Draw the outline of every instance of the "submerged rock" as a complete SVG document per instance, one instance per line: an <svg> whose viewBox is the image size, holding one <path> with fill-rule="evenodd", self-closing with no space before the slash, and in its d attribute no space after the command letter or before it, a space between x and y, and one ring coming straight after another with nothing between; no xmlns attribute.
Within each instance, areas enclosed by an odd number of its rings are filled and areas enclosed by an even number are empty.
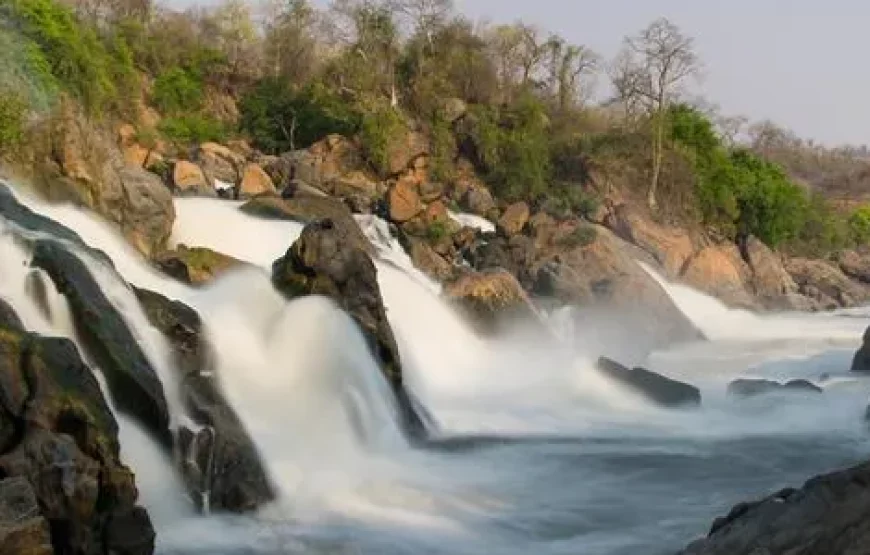
<svg viewBox="0 0 870 555"><path fill-rule="evenodd" d="M58 291L66 297L74 317L77 329L89 353L101 367L118 410L132 416L168 448L171 443L169 428L169 412L162 384L124 320L107 298L83 262L59 243L51 240L38 240L35 245L32 265L43 270L50 276Z"/></svg>
<svg viewBox="0 0 870 555"><path fill-rule="evenodd" d="M640 393L652 401L662 406L671 407L698 406L701 402L701 395L698 388L666 377L642 368L630 369L612 360L602 357L598 359L597 368L608 377L623 384Z"/></svg>
<svg viewBox="0 0 870 555"><path fill-rule="evenodd" d="M135 292L151 324L163 333L173 348L183 402L192 420L202 427L197 433L183 427L177 442L182 473L189 491L196 502L201 503L207 495L210 510L241 512L254 510L276 498L265 468L254 443L235 412L222 393L218 378L212 373L211 348L205 337L201 319L196 311L182 303L144 289L135 288Z"/></svg>
<svg viewBox="0 0 870 555"><path fill-rule="evenodd" d="M870 461L854 468L812 478L800 490L786 489L759 501L739 504L725 517L716 520L707 538L696 541L684 550L679 555L759 555L763 554L814 555L855 555L865 553L870 545Z"/></svg>
<svg viewBox="0 0 870 555"><path fill-rule="evenodd" d="M426 434L423 419L416 409L403 383L402 367L397 344L388 320L377 280L377 270L368 253L345 239L344 233L331 219L325 219L307 225L300 236L283 257L273 263L272 281L276 289L291 299L305 295L322 295L333 299L360 327L374 357L397 397L401 420L408 434L418 438Z"/></svg>
<svg viewBox="0 0 870 555"><path fill-rule="evenodd" d="M862 345L856 353L853 359L851 367L851 372L866 373L870 373L870 327L868 327L863 336Z"/></svg>
<svg viewBox="0 0 870 555"><path fill-rule="evenodd" d="M229 256L205 247L191 247L181 244L175 250L165 251L155 257L154 265L163 272L173 278L184 283L195 286L201 286L206 285L230 270L242 266L244 262Z"/></svg>
<svg viewBox="0 0 870 555"><path fill-rule="evenodd" d="M728 393L731 395L745 397L752 397L765 394L786 392L789 393L811 393L815 394L822 393L823 389L808 381L801 379L789 381L785 383L764 379L738 379L731 382L728 387Z"/></svg>
<svg viewBox="0 0 870 555"><path fill-rule="evenodd" d="M147 513L135 504L138 494L132 472L121 463L117 424L94 375L81 359L75 345L67 339L42 337L23 331L0 326L0 475L5 478L0 485L0 552L34 554L55 553L113 553L135 555L150 555L154 550L155 534ZM46 548L47 529L50 533L51 548Z"/></svg>

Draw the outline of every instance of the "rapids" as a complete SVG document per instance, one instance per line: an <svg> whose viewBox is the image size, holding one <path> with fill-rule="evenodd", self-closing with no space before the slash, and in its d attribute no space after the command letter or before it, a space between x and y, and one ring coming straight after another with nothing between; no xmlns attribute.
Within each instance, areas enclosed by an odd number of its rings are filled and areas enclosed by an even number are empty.
<svg viewBox="0 0 870 555"><path fill-rule="evenodd" d="M108 225L72 207L48 206L16 191L21 202L77 231L88 244L108 254L127 281L183 301L200 311L217 352L217 368L228 397L252 434L280 491L280 500L253 517L198 516L188 509L168 462L135 425L121 418L122 454L136 473L142 497L158 529L158 554L362 553L367 554L566 554L603 555L670 554L705 532L712 521L738 502L801 483L815 474L860 461L869 452L861 420L870 390L870 382L848 375L848 364L866 325L867 310L830 314L757 315L731 309L686 287L661 282L677 305L711 340L651 353L645 363L652 369L700 387L705 400L700 410L665 412L594 372L596 330L609 326L606 314L591 321L568 307L553 312L549 320L560 340L547 344L521 331L496 340L483 340L439 298L439 287L414 268L385 223L371 216L357 220L380 253L379 282L400 349L409 386L437 419L443 435L424 448L409 447L396 426L390 392L352 321L326 299L308 298L287 303L271 288L269 268L302 231L298 224L254 219L240 212L236 202L199 199L176 199L178 217L171 242L210 247L253 264L203 289L188 288L152 270ZM26 265L29 255L4 228L0 229L0 296L12 303L30 330L76 338L65 300L48 287L48 315L26 294L34 279ZM86 261L162 375L169 363L163 338L150 328L127 288L95 260ZM772 396L742 401L724 395L728 382L739 376L812 379L827 390L816 398ZM625 351L637 338L624 336Z"/></svg>

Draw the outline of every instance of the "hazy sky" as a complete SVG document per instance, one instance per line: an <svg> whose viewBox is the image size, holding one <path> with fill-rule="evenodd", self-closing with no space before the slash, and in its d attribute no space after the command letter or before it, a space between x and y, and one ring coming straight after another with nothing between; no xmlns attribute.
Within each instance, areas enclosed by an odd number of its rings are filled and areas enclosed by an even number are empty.
<svg viewBox="0 0 870 555"><path fill-rule="evenodd" d="M574 42L587 45L609 58L618 50L623 36L636 32L657 17L666 16L695 38L699 53L705 64L705 75L699 89L710 101L719 105L727 115L747 115L754 120L768 118L791 128L801 135L831 144L848 142L858 144L870 142L870 71L866 62L870 47L867 24L870 19L870 2L861 0L455 0L458 9L475 19L485 18L496 23L521 19L557 33ZM184 5L208 3L201 0L169 0L169 4ZM328 0L314 0L316 4L325 5Z"/></svg>

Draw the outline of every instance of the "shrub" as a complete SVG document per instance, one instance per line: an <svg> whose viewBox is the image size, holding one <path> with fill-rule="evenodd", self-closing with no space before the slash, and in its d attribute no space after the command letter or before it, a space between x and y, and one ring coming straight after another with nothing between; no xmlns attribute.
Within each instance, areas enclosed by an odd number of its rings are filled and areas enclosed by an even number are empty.
<svg viewBox="0 0 870 555"><path fill-rule="evenodd" d="M194 112L199 111L203 104L204 91L202 82L197 78L183 69L176 67L160 74L155 81L152 97L155 106L165 114L170 115L185 112Z"/></svg>
<svg viewBox="0 0 870 555"><path fill-rule="evenodd" d="M0 89L0 151L4 151L16 146L20 143L23 137L25 117L27 108L27 105L23 98L16 92Z"/></svg>
<svg viewBox="0 0 870 555"><path fill-rule="evenodd" d="M368 159L376 171L383 175L390 174L391 147L395 138L404 135L407 131L406 125L401 115L391 106L384 104L380 104L371 109L365 110L361 119L360 138Z"/></svg>
<svg viewBox="0 0 870 555"><path fill-rule="evenodd" d="M861 245L870 242L870 205L865 205L856 209L850 216L848 220L848 227L852 239L856 244Z"/></svg>
<svg viewBox="0 0 870 555"><path fill-rule="evenodd" d="M222 123L199 114L164 118L160 123L158 129L167 139L180 144L192 144L206 142L221 142L226 139L228 132Z"/></svg>
<svg viewBox="0 0 870 555"><path fill-rule="evenodd" d="M596 229L588 225L580 225L571 233L561 238L559 241L560 246L568 248L576 248L585 247L594 243L597 238L597 233Z"/></svg>
<svg viewBox="0 0 870 555"><path fill-rule="evenodd" d="M355 134L359 126L359 117L348 104L321 86L311 85L298 92L283 80L270 78L260 81L240 102L241 129L249 134L255 146L264 151L275 154L286 151L309 146L326 135L333 133L348 135Z"/></svg>
<svg viewBox="0 0 870 555"><path fill-rule="evenodd" d="M437 242L445 238L449 235L449 229L446 221L433 221L427 228L426 237L432 242Z"/></svg>

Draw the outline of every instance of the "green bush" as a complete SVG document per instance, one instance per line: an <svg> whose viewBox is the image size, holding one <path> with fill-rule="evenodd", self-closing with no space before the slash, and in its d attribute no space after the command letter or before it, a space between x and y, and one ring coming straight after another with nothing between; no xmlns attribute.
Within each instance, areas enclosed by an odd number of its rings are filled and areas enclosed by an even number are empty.
<svg viewBox="0 0 870 555"><path fill-rule="evenodd" d="M587 225L580 225L571 233L561 238L559 241L560 246L568 248L576 248L585 247L594 243L597 238L597 232L594 227Z"/></svg>
<svg viewBox="0 0 870 555"><path fill-rule="evenodd" d="M176 143L183 144L194 144L206 142L222 142L227 138L228 132L222 123L199 114L166 118L160 122L158 129L163 136Z"/></svg>
<svg viewBox="0 0 870 555"><path fill-rule="evenodd" d="M6 0L2 13L16 22L23 35L37 46L53 77L63 86L79 98L92 113L99 114L108 108L118 108L122 105L123 94L131 89L129 80L134 74L129 52L120 37L113 37L109 49L93 29L79 22L71 9L54 0ZM34 51L32 57L39 57Z"/></svg>
<svg viewBox="0 0 870 555"><path fill-rule="evenodd" d="M349 135L355 134L359 127L359 118L356 112L345 102L321 86L311 85L298 92L283 80L270 78L260 81L240 102L241 129L249 135L257 148L269 153L276 154L294 149L307 147L330 133Z"/></svg>
<svg viewBox="0 0 870 555"><path fill-rule="evenodd" d="M407 131L406 125L401 115L393 108L386 104L379 104L373 108L364 111L361 119L360 138L367 157L376 171L382 175L388 175L390 171L391 147L395 139L404 135Z"/></svg>
<svg viewBox="0 0 870 555"><path fill-rule="evenodd" d="M165 114L173 114L199 111L203 104L204 94L202 81L181 68L176 67L161 73L155 80L152 99L156 107Z"/></svg>
<svg viewBox="0 0 870 555"><path fill-rule="evenodd" d="M858 245L863 245L870 242L870 205L866 205L858 208L851 214L848 220L848 227L853 241Z"/></svg>
<svg viewBox="0 0 870 555"><path fill-rule="evenodd" d="M434 243L442 240L449 235L449 229L446 221L439 221L441 220L432 222L426 229L426 236L429 241Z"/></svg>
<svg viewBox="0 0 870 555"><path fill-rule="evenodd" d="M13 148L19 144L23 138L25 118L27 107L25 100L16 92L9 91L0 89L0 152Z"/></svg>

